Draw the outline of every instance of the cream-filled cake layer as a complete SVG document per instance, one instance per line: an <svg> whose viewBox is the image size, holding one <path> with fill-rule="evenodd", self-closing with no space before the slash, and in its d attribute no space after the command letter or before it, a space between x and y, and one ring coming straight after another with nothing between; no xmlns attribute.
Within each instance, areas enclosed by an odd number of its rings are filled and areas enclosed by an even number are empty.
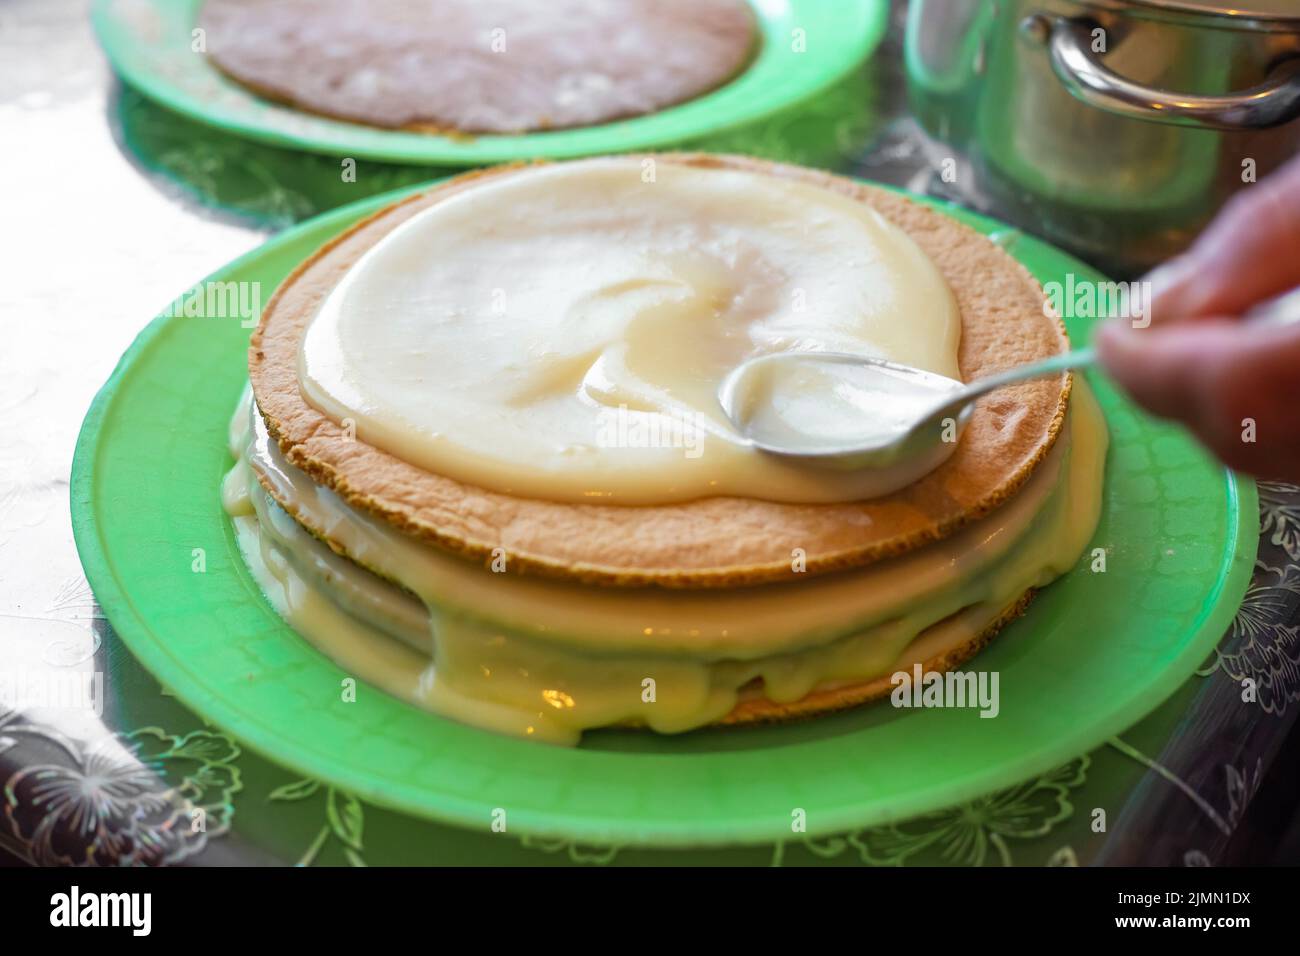
<svg viewBox="0 0 1300 956"><path fill-rule="evenodd" d="M775 702L795 702L817 688L878 677L974 639L1025 591L1048 583L1073 565L1091 537L1099 512L1106 433L1093 397L1077 379L1067 425L1051 454L1017 496L993 514L944 541L864 569L780 585L707 591L599 588L490 571L415 542L351 507L285 462L245 400L232 423L232 450L238 459L224 489L245 556L264 591L294 628L349 670L397 695L470 724L556 742L574 743L584 729L633 722L667 733L687 730L722 719L760 679L762 694ZM299 520L271 501L257 480L259 473ZM342 557L303 530L305 524L348 554Z"/></svg>
<svg viewBox="0 0 1300 956"><path fill-rule="evenodd" d="M819 186L747 171L624 157L534 167L470 184L412 217L371 247L326 298L306 331L298 357L303 397L337 422L354 422L358 438L414 465L483 488L556 501L649 504L725 495L804 503L855 500L877 493L869 473L810 469L755 451L724 418L715 396L722 377L751 356L794 350L831 350L882 357L957 379L961 322L953 295L935 265L908 235L863 203Z"/></svg>

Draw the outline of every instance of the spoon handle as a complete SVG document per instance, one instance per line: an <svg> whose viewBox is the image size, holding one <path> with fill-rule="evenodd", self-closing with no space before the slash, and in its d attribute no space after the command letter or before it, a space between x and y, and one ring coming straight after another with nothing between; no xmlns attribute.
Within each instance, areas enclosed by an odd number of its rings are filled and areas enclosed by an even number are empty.
<svg viewBox="0 0 1300 956"><path fill-rule="evenodd" d="M1041 361L1015 367L1004 372L979 379L968 384L959 394L962 404L1006 385L1033 379L1049 377L1065 371L1086 367L1095 363L1096 357L1095 347L1087 347L1057 355Z"/></svg>
<svg viewBox="0 0 1300 956"><path fill-rule="evenodd" d="M1047 377L1069 370L1090 366L1096 362L1096 350L1092 346L1053 356L1043 361L1015 367L1005 372L982 378L968 384L950 404L965 403L1006 385L1033 379ZM1296 288L1251 308L1243 318L1253 325L1288 324L1300 321L1300 288Z"/></svg>
<svg viewBox="0 0 1300 956"><path fill-rule="evenodd" d="M1042 361L1015 367L1007 371L971 382L960 393L961 401L966 402L1009 384L1054 375L1064 371L1090 366L1096 362L1096 349L1091 346L1057 355ZM1244 319L1253 325L1287 324L1300 322L1300 286L1257 305L1246 312Z"/></svg>

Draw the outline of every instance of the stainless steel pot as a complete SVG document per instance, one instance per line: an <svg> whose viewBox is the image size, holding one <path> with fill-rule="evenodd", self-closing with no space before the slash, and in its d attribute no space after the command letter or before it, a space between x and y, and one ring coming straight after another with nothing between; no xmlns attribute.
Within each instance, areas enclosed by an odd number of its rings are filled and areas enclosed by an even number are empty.
<svg viewBox="0 0 1300 956"><path fill-rule="evenodd" d="M1180 251L1233 193L1265 175L1297 151L1300 134L1300 0L1241 0L1241 6L1186 0L911 0L905 46L910 103L924 130L936 141L935 159L950 152L957 180L949 185L963 197L1120 275L1142 271Z"/></svg>

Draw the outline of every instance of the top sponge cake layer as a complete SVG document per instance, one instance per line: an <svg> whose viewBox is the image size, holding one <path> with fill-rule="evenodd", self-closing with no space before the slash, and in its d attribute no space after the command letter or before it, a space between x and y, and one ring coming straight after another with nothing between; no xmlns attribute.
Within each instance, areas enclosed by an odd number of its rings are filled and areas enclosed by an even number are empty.
<svg viewBox="0 0 1300 956"><path fill-rule="evenodd" d="M979 402L957 449L944 465L909 487L884 498L843 504L795 505L740 498L715 498L657 506L584 505L526 499L473 487L416 467L355 438L303 400L297 379L297 353L304 331L323 299L366 250L411 216L488 177L513 175L510 167L459 176L377 213L323 247L286 279L269 304L250 343L250 380L268 428L290 462L355 505L432 545L482 561L503 549L509 570L557 575L597 584L715 587L791 579L794 554L810 574L858 566L938 540L990 511L1016 492L1055 442L1069 400L1069 376L1015 385ZM961 371L966 381L1054 354L1069 346L1058 319L1045 315L1042 288L1007 252L971 229L900 196L825 173L746 158L698 155L663 155L658 161L738 169L797 180L840 192L868 204L908 234L934 262L952 289L962 316Z"/></svg>
<svg viewBox="0 0 1300 956"><path fill-rule="evenodd" d="M744 0L391 0L207 0L201 18L212 60L226 74L261 94L313 112L375 126L494 133L586 126L653 112L707 92L737 74L750 56L756 37L755 19Z"/></svg>

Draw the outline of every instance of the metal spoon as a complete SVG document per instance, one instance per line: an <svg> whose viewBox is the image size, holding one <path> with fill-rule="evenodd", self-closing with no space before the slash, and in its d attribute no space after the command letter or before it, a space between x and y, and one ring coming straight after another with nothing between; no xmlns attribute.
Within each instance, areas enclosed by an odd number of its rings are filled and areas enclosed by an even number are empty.
<svg viewBox="0 0 1300 956"><path fill-rule="evenodd" d="M1006 385L1054 375L1093 364L1096 351L1088 347L1021 366L967 384L909 366L861 355L833 352L786 352L757 357L741 364L722 381L717 396L727 418L753 446L769 453L836 468L889 470L893 477L882 476L882 484L906 483L933 469L952 453L976 398ZM837 397L843 413L830 429L806 429L795 406L801 397L824 405L830 396ZM790 418L781 416L783 404Z"/></svg>
<svg viewBox="0 0 1300 956"><path fill-rule="evenodd" d="M1004 386L1090 366L1096 361L1095 349L1088 347L1017 367L967 384L902 364L849 353L804 351L771 354L748 360L730 372L718 388L718 399L727 418L753 446L774 455L836 468L861 470L873 493L883 493L910 483L942 463L954 450L975 399ZM1254 328L1300 323L1300 287L1250 307L1241 318ZM811 410L815 414L838 395L841 411L839 434L817 434L799 412ZM791 409L790 420L781 417L777 406L802 392L806 409ZM820 378L811 388L801 389L810 376Z"/></svg>

